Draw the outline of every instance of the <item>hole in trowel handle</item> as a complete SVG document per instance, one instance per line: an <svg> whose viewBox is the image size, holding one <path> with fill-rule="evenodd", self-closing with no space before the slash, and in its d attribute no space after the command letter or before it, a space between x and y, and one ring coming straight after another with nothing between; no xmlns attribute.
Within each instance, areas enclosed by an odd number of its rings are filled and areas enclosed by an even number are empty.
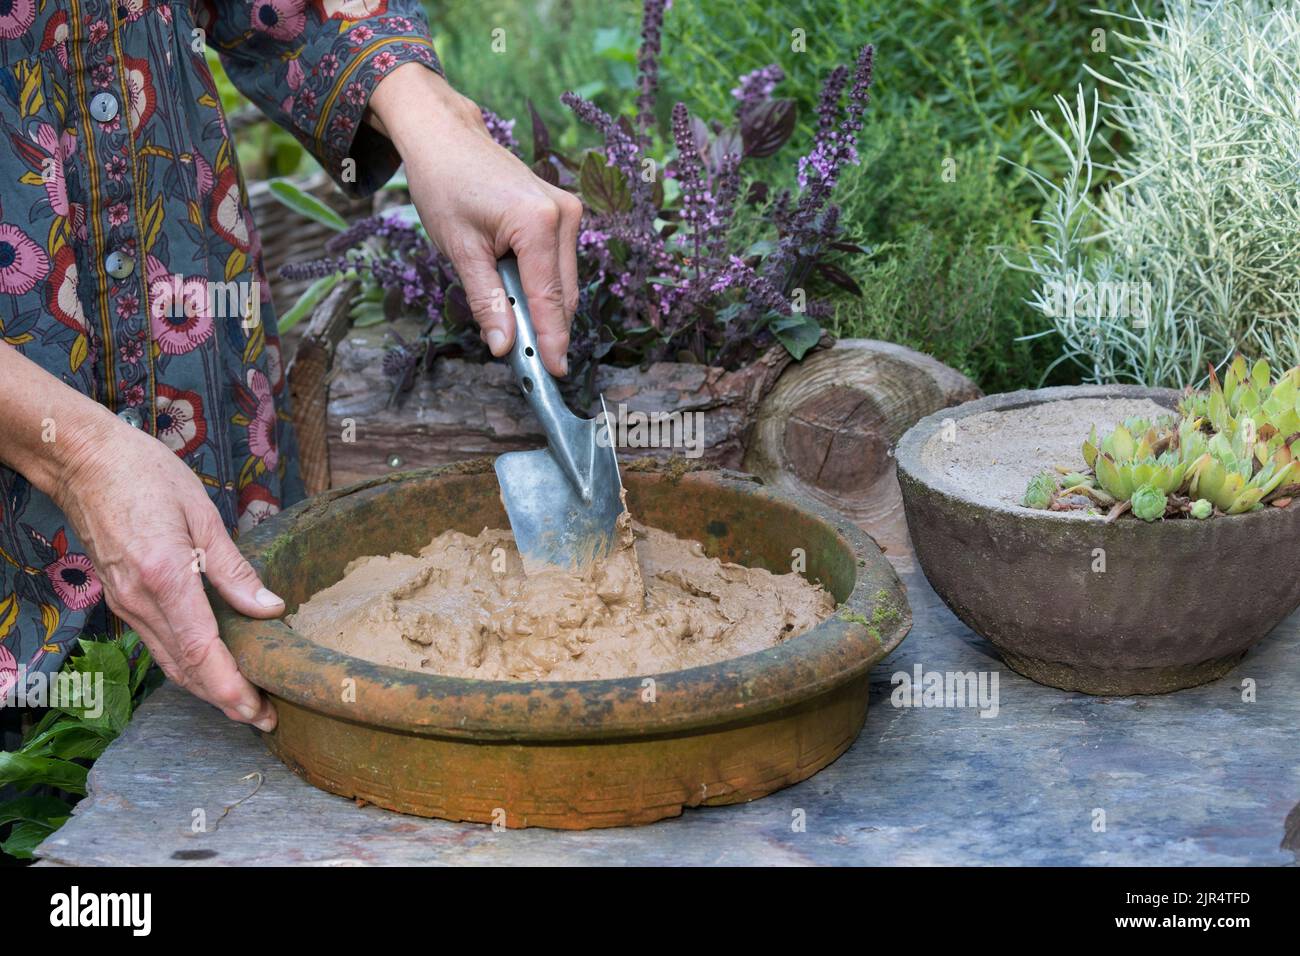
<svg viewBox="0 0 1300 956"><path fill-rule="evenodd" d="M525 355L531 358L534 354L534 351L532 347L525 347Z"/></svg>
<svg viewBox="0 0 1300 956"><path fill-rule="evenodd" d="M533 383L530 377L524 377L522 380L522 385L526 394L531 394L533 387Z"/></svg>

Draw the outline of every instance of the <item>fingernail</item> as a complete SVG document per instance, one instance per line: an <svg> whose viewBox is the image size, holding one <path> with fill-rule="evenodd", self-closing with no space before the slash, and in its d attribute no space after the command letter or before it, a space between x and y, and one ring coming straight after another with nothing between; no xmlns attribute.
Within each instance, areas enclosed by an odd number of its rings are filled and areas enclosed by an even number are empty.
<svg viewBox="0 0 1300 956"><path fill-rule="evenodd" d="M237 711L242 718L247 721L251 721L256 718L260 711L259 707L245 704L237 706Z"/></svg>
<svg viewBox="0 0 1300 956"><path fill-rule="evenodd" d="M569 368L568 363L567 356L562 356L560 364L560 373L562 377L567 376Z"/></svg>
<svg viewBox="0 0 1300 956"><path fill-rule="evenodd" d="M486 334L487 342L490 350L494 355L498 355L505 348L506 337L500 329L493 328L488 330Z"/></svg>
<svg viewBox="0 0 1300 956"><path fill-rule="evenodd" d="M256 592L255 599L259 605L265 608L271 608L283 605L283 600L272 592L265 588L261 588Z"/></svg>
<svg viewBox="0 0 1300 956"><path fill-rule="evenodd" d="M254 725L260 730L267 733L271 732L275 726L275 720L269 717L258 721L256 721Z"/></svg>

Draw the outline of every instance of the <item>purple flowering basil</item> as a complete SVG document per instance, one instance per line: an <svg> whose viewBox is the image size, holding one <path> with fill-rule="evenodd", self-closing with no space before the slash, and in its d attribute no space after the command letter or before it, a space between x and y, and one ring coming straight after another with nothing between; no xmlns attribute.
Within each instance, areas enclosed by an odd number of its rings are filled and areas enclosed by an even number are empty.
<svg viewBox="0 0 1300 956"><path fill-rule="evenodd" d="M449 260L441 254L419 227L391 214L366 217L331 239L326 248L330 255L308 262L285 265L279 273L290 279L306 279L352 271L372 282L401 305L400 311L423 319L426 325L416 342L401 342L386 358L385 371L400 384L399 392L409 386L415 366L430 365L437 354L458 354L484 358L487 354L472 324L450 325L446 310L448 291L459 282ZM397 338L396 329L389 332Z"/></svg>
<svg viewBox="0 0 1300 956"><path fill-rule="evenodd" d="M838 210L827 206L843 166L857 161L856 142L868 102L873 70L874 48L867 44L859 52L846 104L841 112L840 100L848 80L848 71L841 66L833 71L823 89L818 108L819 124L812 148L799 162L801 192L795 202L786 191L775 202L771 215L783 233L777 251L764 262L764 275L783 288L793 288L803 281L811 265L806 249L819 249L833 239L838 222Z"/></svg>
<svg viewBox="0 0 1300 956"><path fill-rule="evenodd" d="M643 175L643 151L634 134L623 121L614 119L594 104L571 92L566 92L561 99L579 118L601 132L604 139L606 163L621 175L630 196L629 210L588 216L587 225L606 231L610 239L628 249L623 268L611 270L612 261L608 256L602 257L601 272L612 279L611 294L619 297L626 313L651 326L658 327L666 310L661 288L650 282L652 276L665 277L675 273L675 265L654 225L660 211L654 197L654 184Z"/></svg>
<svg viewBox="0 0 1300 956"><path fill-rule="evenodd" d="M605 155L608 164L620 170L631 182L640 179L638 163L641 151L632 135L619 123L593 103L573 92L569 91L561 95L561 101L572 110L579 119L594 127L602 133L605 141Z"/></svg>
<svg viewBox="0 0 1300 956"><path fill-rule="evenodd" d="M679 102L674 106L672 114L672 126L674 138L678 151L678 159L674 167L674 175L681 187L681 200L680 217L682 221L691 224L697 233L714 224L713 209L714 200L709 190L697 140L685 104Z"/></svg>
<svg viewBox="0 0 1300 956"><path fill-rule="evenodd" d="M602 137L602 147L575 160L556 151L540 115L530 105L535 159L545 159L557 185L578 189L586 208L578 240L579 304L571 332L569 389L577 389L582 406L592 401L596 366L601 362L632 364L687 358L735 369L780 340L798 357L817 336L816 320L831 315L831 303L809 298L804 313L794 314L791 295L815 274L853 293L853 278L823 258L831 251L862 251L858 246L840 241L840 209L829 201L845 166L859 162L856 144L869 98L874 52L862 46L852 71L840 66L827 77L818 100L815 137L796 167L798 190L775 194L745 166L778 154L795 131L795 102L771 98L784 73L775 63L737 78L734 125L693 118L684 103L675 104L671 114L671 152L661 164L654 135L665 0L645 0L634 118L616 117L569 91L560 100ZM410 343L397 336L384 366L396 382L394 395L409 386L417 368L430 369L437 354L486 355L454 269L416 225L382 215L361 221L327 244L327 257L281 270L285 276L312 277L352 269L385 290L385 305L426 318L422 335ZM772 234L755 244L748 221L738 234L738 205L761 203ZM484 121L495 140L518 154L513 122L484 109ZM664 179L677 184L676 199L665 203Z"/></svg>
<svg viewBox="0 0 1300 956"><path fill-rule="evenodd" d="M641 35L642 41L638 51L638 96L636 114L637 138L641 146L648 147L655 116L655 107L658 89L659 57L661 50L662 32L664 13L670 6L670 0L645 0Z"/></svg>
<svg viewBox="0 0 1300 956"><path fill-rule="evenodd" d="M516 155L520 155L520 145L513 133L516 123L514 119L506 120L488 108L480 107L480 111L487 129L493 140Z"/></svg>
<svg viewBox="0 0 1300 956"><path fill-rule="evenodd" d="M730 91L732 96L737 99L736 114L738 118L749 110L766 102L770 99L776 85L785 78L784 70L777 64L771 64L739 77L738 86Z"/></svg>

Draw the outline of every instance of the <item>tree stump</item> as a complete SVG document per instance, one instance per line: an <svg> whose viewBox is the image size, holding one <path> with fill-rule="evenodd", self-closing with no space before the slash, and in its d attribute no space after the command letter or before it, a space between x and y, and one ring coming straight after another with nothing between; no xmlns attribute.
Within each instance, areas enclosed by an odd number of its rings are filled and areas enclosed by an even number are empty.
<svg viewBox="0 0 1300 956"><path fill-rule="evenodd" d="M943 408L981 396L981 392L968 378L931 357L899 345L875 340L848 339L837 341L832 349L815 352L787 368L758 409L741 466L779 489L807 495L843 513L875 538L897 566L910 569L911 553L892 454L893 445L915 421Z"/></svg>

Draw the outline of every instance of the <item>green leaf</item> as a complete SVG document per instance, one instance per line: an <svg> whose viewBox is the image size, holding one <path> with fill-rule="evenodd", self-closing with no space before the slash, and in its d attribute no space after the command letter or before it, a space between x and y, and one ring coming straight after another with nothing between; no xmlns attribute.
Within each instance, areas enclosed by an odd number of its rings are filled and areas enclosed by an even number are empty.
<svg viewBox="0 0 1300 956"><path fill-rule="evenodd" d="M622 90L631 90L636 84L636 73L633 65L620 61L611 64L610 72L616 86Z"/></svg>
<svg viewBox="0 0 1300 956"><path fill-rule="evenodd" d="M16 859L32 859L36 848L65 821L61 820L55 826L49 826L39 823L24 821L14 826L8 839L0 844L0 850Z"/></svg>
<svg viewBox="0 0 1300 956"><path fill-rule="evenodd" d="M71 682L76 695L72 704L58 708L80 718L86 726L107 729L115 735L125 728L131 717L131 697L129 664L123 649L115 643L80 639L81 653L70 659L70 665L76 673L86 676L87 680ZM88 682L92 693L81 698Z"/></svg>
<svg viewBox="0 0 1300 956"><path fill-rule="evenodd" d="M801 360L807 352L815 346L821 338L822 331L818 322L806 317L799 317L794 320L773 324L772 331L776 338L787 350L795 360Z"/></svg>
<svg viewBox="0 0 1300 956"><path fill-rule="evenodd" d="M46 795L30 795L15 798L0 804L0 825L16 822L25 822L36 823L55 829L71 814L71 806L64 801L55 797Z"/></svg>
<svg viewBox="0 0 1300 956"><path fill-rule="evenodd" d="M278 326L281 334L297 325L301 320L312 313L342 278L341 274L335 273L321 278L312 283L299 297L293 306L279 319Z"/></svg>
<svg viewBox="0 0 1300 956"><path fill-rule="evenodd" d="M1256 389L1262 392L1268 388L1270 381L1270 369L1269 364L1266 359L1260 358L1253 367L1251 373L1251 379L1252 383Z"/></svg>
<svg viewBox="0 0 1300 956"><path fill-rule="evenodd" d="M60 712L54 711L60 718L56 723L25 740L19 752L27 756L38 757L52 756L67 759L80 757L94 758L117 735L111 731L92 727L73 717L67 717Z"/></svg>
<svg viewBox="0 0 1300 956"><path fill-rule="evenodd" d="M136 653L131 676L130 689L133 699L150 673L153 665L152 655L148 648L142 644ZM127 632L123 637L123 648L129 659L132 651L139 638L134 632ZM134 637L134 641L128 640Z"/></svg>
<svg viewBox="0 0 1300 956"><path fill-rule="evenodd" d="M635 65L637 58L637 45L631 33L623 27L600 27L593 32L592 52L606 59Z"/></svg>
<svg viewBox="0 0 1300 956"><path fill-rule="evenodd" d="M325 203L302 190L291 181L286 179L276 179L269 182L268 188L274 197L287 207L299 214L338 231L346 230L348 224L335 210Z"/></svg>
<svg viewBox="0 0 1300 956"><path fill-rule="evenodd" d="M21 753L0 751L0 786L11 785L20 791L39 785L47 785L71 792L85 794L87 769L69 761L51 757L32 757Z"/></svg>
<svg viewBox="0 0 1300 956"><path fill-rule="evenodd" d="M381 302L374 302L362 301L354 305L349 314L354 328L366 328L378 325L386 321L387 317Z"/></svg>
<svg viewBox="0 0 1300 956"><path fill-rule="evenodd" d="M582 197L589 207L597 212L606 213L629 210L631 206L631 193L625 176L619 169L606 165L605 157L597 151L590 151L585 156L580 170L579 183Z"/></svg>
<svg viewBox="0 0 1300 956"><path fill-rule="evenodd" d="M291 136L277 137L275 141L273 171L279 175L291 175L298 170L305 155L305 151L299 142Z"/></svg>
<svg viewBox="0 0 1300 956"><path fill-rule="evenodd" d="M47 710L40 720L31 728L25 733L24 742L31 739L47 730L60 720L64 719L65 715L61 712L56 710Z"/></svg>
<svg viewBox="0 0 1300 956"><path fill-rule="evenodd" d="M79 758L93 760L98 758L117 735L99 732L94 728L82 725L70 728L51 738L49 752L50 756L68 760Z"/></svg>

